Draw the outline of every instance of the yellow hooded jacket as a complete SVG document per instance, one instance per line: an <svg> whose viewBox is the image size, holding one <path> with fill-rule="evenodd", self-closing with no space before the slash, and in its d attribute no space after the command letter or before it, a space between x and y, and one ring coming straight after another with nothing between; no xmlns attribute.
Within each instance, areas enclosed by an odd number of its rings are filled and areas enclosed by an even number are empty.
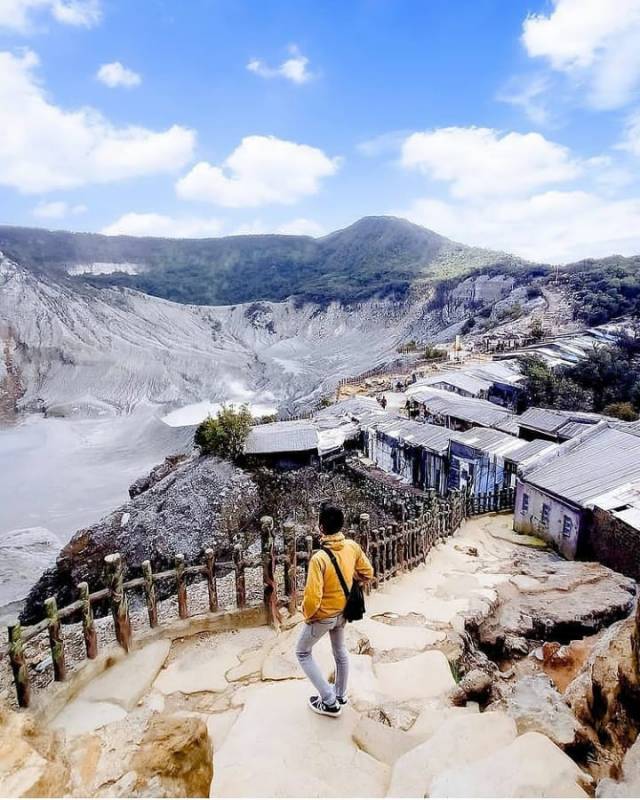
<svg viewBox="0 0 640 800"><path fill-rule="evenodd" d="M346 598L335 569L327 554L320 549L313 554L310 561L307 580L305 588L302 609L305 620L309 622L335 616L342 612L346 604ZM373 576L373 569L369 560L358 543L345 537L341 532L333 535L321 537L322 546L330 548L334 554L348 587L350 587L355 576L360 580L370 580Z"/></svg>

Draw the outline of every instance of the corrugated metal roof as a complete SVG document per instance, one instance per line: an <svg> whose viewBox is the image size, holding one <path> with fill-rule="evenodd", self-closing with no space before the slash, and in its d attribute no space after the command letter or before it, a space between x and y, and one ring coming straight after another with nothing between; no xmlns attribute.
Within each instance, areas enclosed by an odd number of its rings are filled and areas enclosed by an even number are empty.
<svg viewBox="0 0 640 800"><path fill-rule="evenodd" d="M428 411L435 414L445 415L487 427L495 427L510 420L514 415L510 414L500 407L488 401L472 398L467 398L442 390L426 388L413 393L411 398L426 406Z"/></svg>
<svg viewBox="0 0 640 800"><path fill-rule="evenodd" d="M580 442L573 440L559 447L557 456L526 474L526 481L582 506L591 504L593 499L630 481L640 480L640 437L603 424L586 433Z"/></svg>
<svg viewBox="0 0 640 800"><path fill-rule="evenodd" d="M572 437L583 431L586 426L596 424L602 420L603 416L595 413L587 412L579 412L533 407L523 413L518 419L520 425L535 430L548 433L561 433ZM574 430L571 425L576 425Z"/></svg>
<svg viewBox="0 0 640 800"><path fill-rule="evenodd" d="M452 371L436 374L422 381L423 385L446 389L447 385L468 393L474 396L478 396L484 392L488 392L492 385L492 381L466 374L461 371Z"/></svg>
<svg viewBox="0 0 640 800"><path fill-rule="evenodd" d="M640 481L626 484L593 500L593 505L610 513L615 517L638 530L640 530Z"/></svg>
<svg viewBox="0 0 640 800"><path fill-rule="evenodd" d="M497 430L488 428L473 428L463 433L455 433L452 437L452 441L459 442L476 448L486 453L502 457L511 461L518 465L527 461L542 452L548 452L558 446L546 440L539 440L527 441Z"/></svg>
<svg viewBox="0 0 640 800"><path fill-rule="evenodd" d="M301 421L286 421L270 423L253 427L248 435L244 450L245 454L250 455L289 452L300 452L318 449L318 433L314 425L310 421L303 420Z"/></svg>
<svg viewBox="0 0 640 800"><path fill-rule="evenodd" d="M383 421L374 421L369 427L384 434L389 437L411 445L424 448L440 454L446 453L453 431L444 427L426 423L422 423L398 417L394 419Z"/></svg>

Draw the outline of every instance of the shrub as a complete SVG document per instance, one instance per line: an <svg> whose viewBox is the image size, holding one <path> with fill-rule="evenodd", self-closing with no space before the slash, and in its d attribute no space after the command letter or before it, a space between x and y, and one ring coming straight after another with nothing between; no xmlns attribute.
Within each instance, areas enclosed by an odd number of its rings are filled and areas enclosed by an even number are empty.
<svg viewBox="0 0 640 800"><path fill-rule="evenodd" d="M603 412L606 415L614 417L624 421L632 422L638 420L638 414L630 402L615 402L604 407Z"/></svg>
<svg viewBox="0 0 640 800"><path fill-rule="evenodd" d="M235 461L243 454L244 446L253 422L251 414L247 406L243 405L237 410L232 406L223 406L214 418L210 416L199 425L195 433L194 441L203 454L208 454Z"/></svg>

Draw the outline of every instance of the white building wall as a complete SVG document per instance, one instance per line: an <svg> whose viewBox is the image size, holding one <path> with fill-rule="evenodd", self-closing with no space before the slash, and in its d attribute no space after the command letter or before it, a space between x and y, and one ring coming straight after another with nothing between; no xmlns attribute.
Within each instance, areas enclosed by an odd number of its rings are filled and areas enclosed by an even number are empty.
<svg viewBox="0 0 640 800"><path fill-rule="evenodd" d="M514 530L520 533L535 535L550 543L566 558L573 559L576 555L583 511L566 502L560 500L525 482L518 480L516 491L514 515ZM543 520L543 505L548 508L548 523Z"/></svg>

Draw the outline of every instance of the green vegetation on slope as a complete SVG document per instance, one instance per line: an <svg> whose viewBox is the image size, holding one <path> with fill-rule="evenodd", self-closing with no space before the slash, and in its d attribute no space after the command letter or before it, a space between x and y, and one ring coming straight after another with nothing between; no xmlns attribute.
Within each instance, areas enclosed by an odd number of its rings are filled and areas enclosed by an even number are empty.
<svg viewBox="0 0 640 800"><path fill-rule="evenodd" d="M570 367L553 369L540 357L528 356L521 359L522 370L526 377L526 389L530 405L562 409L600 412L629 421L637 419L640 414L640 335L620 337L615 346L596 346L587 358Z"/></svg>

